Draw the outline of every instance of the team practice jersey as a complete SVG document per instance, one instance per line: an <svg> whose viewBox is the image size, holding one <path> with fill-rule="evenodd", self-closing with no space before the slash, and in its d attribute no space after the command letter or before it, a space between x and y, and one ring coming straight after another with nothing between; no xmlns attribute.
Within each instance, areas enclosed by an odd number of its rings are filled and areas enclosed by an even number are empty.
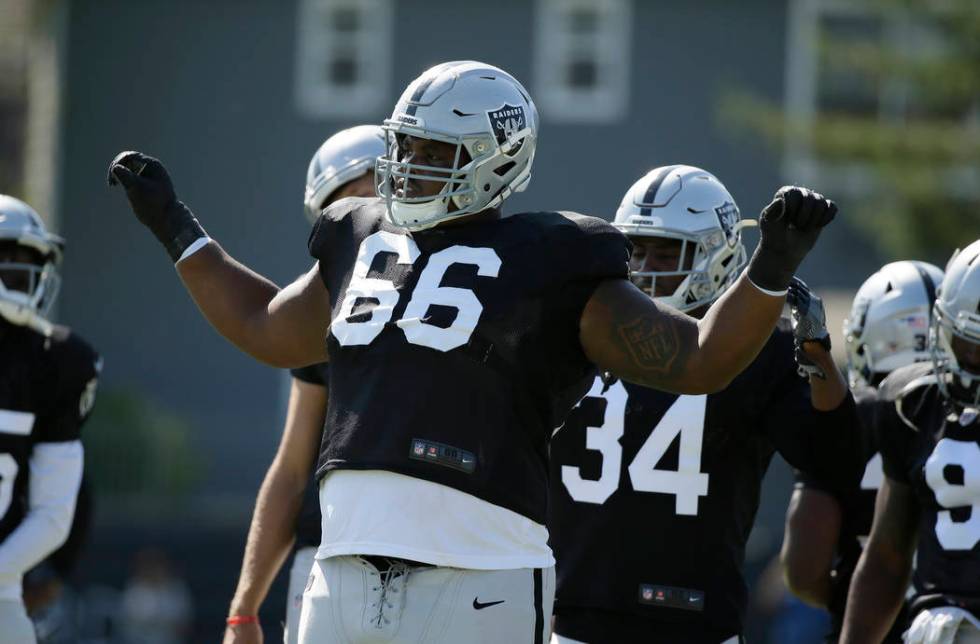
<svg viewBox="0 0 980 644"><path fill-rule="evenodd" d="M304 492L300 509L295 525L295 548L316 547L320 544L321 528L321 519L317 489L315 481L315 462L314 468L311 472L309 484ZM291 375L295 378L309 384L326 387L327 363L321 363L302 368L291 370Z"/></svg>
<svg viewBox="0 0 980 644"><path fill-rule="evenodd" d="M841 632L849 588L854 571L871 529L877 492L883 480L882 458L874 429L879 405L877 390L871 387L861 387L854 390L859 422L853 429L857 437L857 446L861 453L864 470L858 487L850 490L835 490L833 481L825 481L810 473L796 470L797 488L816 490L835 496L841 510L841 523L836 555L832 571L832 583L828 609L831 615L832 627L828 637L828 642L836 642ZM907 615L904 607L884 641L887 644L897 644L902 641L901 636L907 625Z"/></svg>
<svg viewBox="0 0 980 644"><path fill-rule="evenodd" d="M854 404L850 394L836 410L824 413L812 410L808 384L796 374L792 334L777 329L754 362L723 391L709 395L676 395L599 377L552 441L550 532L557 563L556 633L586 642L675 642L716 644L741 632L748 591L741 572L746 541L757 511L761 482L775 450L792 464L832 481L842 478L851 447Z"/></svg>
<svg viewBox="0 0 980 644"><path fill-rule="evenodd" d="M952 410L940 392L931 364L917 364L894 371L880 386L880 395L884 402L877 426L885 474L892 480L911 486L920 508L918 531L917 559L913 576L914 595L911 612L935 606L958 606L970 611L980 619L980 424L974 415L951 414Z"/></svg>
<svg viewBox="0 0 980 644"><path fill-rule="evenodd" d="M22 523L30 509L33 454L43 448L58 449L62 445L79 441L81 427L91 410L95 397L100 359L88 344L64 327L55 326L50 336L43 336L32 329L10 324L0 319L0 449L0 548ZM14 571L6 570L0 577L0 597L7 599L21 598L21 573L48 553L31 553L22 555L29 558L39 555L37 561L14 561ZM21 539L18 548L29 551L32 546ZM45 476L59 476L63 473L48 469Z"/></svg>
<svg viewBox="0 0 980 644"><path fill-rule="evenodd" d="M317 221L310 238L310 248L331 298L332 322L327 339L329 356L329 405L318 470L320 477L337 470L383 470L446 486L544 524L547 506L548 442L553 431L588 389L595 374L579 343L579 323L585 304L598 284L608 278L626 279L629 241L603 220L570 213L547 212L516 214L501 219L461 222L412 233L388 223L379 199L344 199L330 206ZM420 519L440 508L417 507Z"/></svg>

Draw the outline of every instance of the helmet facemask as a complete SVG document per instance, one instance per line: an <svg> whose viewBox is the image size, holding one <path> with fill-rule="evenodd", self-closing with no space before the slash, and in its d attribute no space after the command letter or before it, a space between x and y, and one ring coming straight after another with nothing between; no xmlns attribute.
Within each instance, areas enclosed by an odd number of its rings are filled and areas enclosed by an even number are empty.
<svg viewBox="0 0 980 644"><path fill-rule="evenodd" d="M468 140L460 138L434 135L430 132L415 131L400 124L391 125L386 120L386 155L377 159L376 166L377 195L385 200L388 213L393 223L411 230L421 230L435 225L442 221L471 213L467 208L476 201L476 191L472 181L472 170L476 162L484 160L490 156L490 145L477 137ZM454 146L452 163L450 168L403 161L402 142L406 136L436 141ZM443 184L442 189L435 195L405 196L405 185L410 181Z"/></svg>
<svg viewBox="0 0 980 644"><path fill-rule="evenodd" d="M60 250L52 248L46 255L31 245L8 241L3 242L4 249L0 251L0 314L11 323L21 325L44 326L41 321L46 319L55 300L60 286L60 278L57 265L60 261ZM36 257L24 262L25 253L21 252L19 258L15 254L17 249L26 250Z"/></svg>
<svg viewBox="0 0 980 644"><path fill-rule="evenodd" d="M630 262L630 279L639 288L658 301L684 312L689 312L712 303L734 282L746 261L746 252L740 241L731 246L724 232L720 230L710 230L699 233L691 233L658 229L655 234L631 234L631 238L635 243L634 252ZM677 266L672 270L642 271L645 260L643 241L653 238L678 241L680 245ZM657 280L677 276L685 277L670 294L657 294Z"/></svg>
<svg viewBox="0 0 980 644"><path fill-rule="evenodd" d="M980 358L980 313L973 313L966 311L958 311L954 317L937 302L934 312L934 319L930 332L930 343L933 361L938 376L940 392L961 411L971 410L974 416L980 408L980 363L961 363L965 350Z"/></svg>

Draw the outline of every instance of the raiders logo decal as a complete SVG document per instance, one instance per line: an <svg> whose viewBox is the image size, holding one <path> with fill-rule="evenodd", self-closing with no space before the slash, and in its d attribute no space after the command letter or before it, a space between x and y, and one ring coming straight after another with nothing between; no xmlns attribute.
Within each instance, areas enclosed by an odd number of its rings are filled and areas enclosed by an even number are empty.
<svg viewBox="0 0 980 644"><path fill-rule="evenodd" d="M488 111L487 114L492 130L497 140L498 144L503 145L512 141L519 131L526 127L526 115L523 107L506 104L497 109Z"/></svg>
<svg viewBox="0 0 980 644"><path fill-rule="evenodd" d="M734 247L737 241L735 227L740 218L739 210L734 203L728 202L715 209L721 227L725 233L729 247Z"/></svg>

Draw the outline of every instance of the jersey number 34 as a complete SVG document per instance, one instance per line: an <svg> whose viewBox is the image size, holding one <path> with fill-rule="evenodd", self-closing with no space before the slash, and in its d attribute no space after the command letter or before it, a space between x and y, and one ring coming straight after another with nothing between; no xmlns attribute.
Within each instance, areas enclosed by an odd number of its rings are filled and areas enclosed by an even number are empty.
<svg viewBox="0 0 980 644"><path fill-rule="evenodd" d="M638 492L670 494L675 495L675 512L679 515L697 516L699 497L708 495L709 474L700 471L707 395L683 395L678 397L654 428L627 468L633 489ZM564 465L560 468L563 485L575 501L597 504L604 504L619 487L622 462L622 447L619 441L623 435L627 394L621 382L617 382L603 395L603 382L597 378L591 391L578 405L588 425L586 432L586 448L602 454L601 474L598 479L582 478L580 467ZM680 438L678 468L674 470L657 469L657 465L679 434Z"/></svg>

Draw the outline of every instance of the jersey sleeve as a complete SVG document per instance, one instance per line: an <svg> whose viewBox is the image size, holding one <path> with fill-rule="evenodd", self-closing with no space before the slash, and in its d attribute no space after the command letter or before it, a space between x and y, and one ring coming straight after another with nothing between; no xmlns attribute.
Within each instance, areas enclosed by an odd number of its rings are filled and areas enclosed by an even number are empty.
<svg viewBox="0 0 980 644"><path fill-rule="evenodd" d="M352 248L356 256L356 245L353 241L357 233L355 219L365 219L354 215L362 210L368 210L368 205L374 201L372 213L376 218L379 205L376 200L370 200L354 198L346 198L333 203L324 210L313 226L308 241L308 249L311 256L318 261L320 274L325 284L329 284L329 279L332 267L339 262L350 261Z"/></svg>
<svg viewBox="0 0 980 644"><path fill-rule="evenodd" d="M629 279L629 259L633 246L625 235L602 219L571 213L563 213L574 226L564 227L554 233L562 238L552 246L557 255L555 263L560 269L564 281L561 296L572 310L577 313L576 321L581 318L581 313L596 287L603 281L610 279Z"/></svg>
<svg viewBox="0 0 980 644"><path fill-rule="evenodd" d="M53 341L48 357L47 380L47 391L48 399L43 413L39 415L34 437L36 442L60 442L76 440L80 438L80 429L87 419L94 405L102 360L96 351L77 335L69 332L65 339Z"/></svg>
<svg viewBox="0 0 980 644"><path fill-rule="evenodd" d="M324 386L326 385L325 378L325 372L326 362L296 369L290 370L292 377L309 384Z"/></svg>
<svg viewBox="0 0 980 644"><path fill-rule="evenodd" d="M920 365L911 365L891 373L879 386L879 400L874 425L874 434L882 456L882 464L885 475L892 480L907 484L911 483L911 473L914 468L916 431L909 423L915 423L919 411L931 385L928 379L929 369Z"/></svg>

